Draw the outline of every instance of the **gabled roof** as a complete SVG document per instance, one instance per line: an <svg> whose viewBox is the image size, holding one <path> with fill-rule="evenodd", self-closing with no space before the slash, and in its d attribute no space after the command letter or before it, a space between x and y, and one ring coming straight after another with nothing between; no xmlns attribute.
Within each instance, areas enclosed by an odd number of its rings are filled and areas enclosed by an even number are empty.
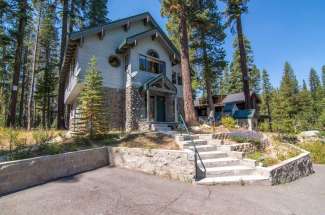
<svg viewBox="0 0 325 215"><path fill-rule="evenodd" d="M228 113L232 113L232 112L234 109L236 105L235 103L226 103L224 107L223 112Z"/></svg>
<svg viewBox="0 0 325 215"><path fill-rule="evenodd" d="M244 92L239 92L241 93L236 93L227 95L222 102L224 104L229 103L244 102L245 102L245 97ZM255 94L254 90L253 92L252 90L250 93L251 96Z"/></svg>
<svg viewBox="0 0 325 215"><path fill-rule="evenodd" d="M177 89L173 83L165 76L167 75L161 74L158 75L148 80L143 84L142 89L145 90L149 89L151 87L156 83L162 80L164 84L166 84L170 90L172 92L176 94L177 93ZM162 87L164 87L163 85Z"/></svg>
<svg viewBox="0 0 325 215"><path fill-rule="evenodd" d="M163 44L169 51L172 56L174 55L174 58L178 60L179 60L178 52L176 48L170 43L169 39L164 36L158 29L151 29L146 31L130 36L123 40L123 41L118 47L116 51L118 53L124 53L124 52L135 44L137 40L147 37L157 38L157 37L161 38L161 40Z"/></svg>
<svg viewBox="0 0 325 215"><path fill-rule="evenodd" d="M161 36L166 43L170 49L172 49L177 58L180 58L180 55L177 49L157 23L153 18L149 12L145 12L140 14L113 21L109 23L102 25L90 28L84 29L80 31L71 33L69 37L70 40L77 40L87 36L103 32L117 27L121 27L128 24L133 22L137 22L143 20L148 20L148 24L149 23L153 26L155 31ZM133 35L136 36L138 35Z"/></svg>

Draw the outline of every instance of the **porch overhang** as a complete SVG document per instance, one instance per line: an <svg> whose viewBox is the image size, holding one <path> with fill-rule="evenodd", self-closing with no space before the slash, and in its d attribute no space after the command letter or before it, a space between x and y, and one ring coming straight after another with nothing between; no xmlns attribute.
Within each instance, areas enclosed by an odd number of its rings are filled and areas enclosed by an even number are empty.
<svg viewBox="0 0 325 215"><path fill-rule="evenodd" d="M174 94L176 95L177 93L177 89L175 85L164 75L163 74L159 74L159 75L147 81L142 85L141 90L144 91L150 90L157 91L165 93Z"/></svg>

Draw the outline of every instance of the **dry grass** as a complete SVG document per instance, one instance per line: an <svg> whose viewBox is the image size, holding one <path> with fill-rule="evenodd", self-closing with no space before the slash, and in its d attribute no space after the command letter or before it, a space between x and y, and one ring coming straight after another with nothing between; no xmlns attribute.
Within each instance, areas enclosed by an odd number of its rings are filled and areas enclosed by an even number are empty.
<svg viewBox="0 0 325 215"><path fill-rule="evenodd" d="M203 125L197 126L195 126L191 127L191 132L201 134L207 134L224 133L228 133L230 130L227 128L221 125L222 126L211 126L204 124Z"/></svg>
<svg viewBox="0 0 325 215"><path fill-rule="evenodd" d="M313 162L319 164L325 164L325 142L317 141L307 141L309 142L304 142L299 144L299 147L303 148L306 150L310 152L311 156Z"/></svg>
<svg viewBox="0 0 325 215"><path fill-rule="evenodd" d="M32 145L37 144L38 139L42 136L46 136L46 137L51 139L59 136L63 137L65 131L55 130L35 130L31 131L25 130L15 130L11 129L3 128L0 127L0 150L8 150L10 146L10 139L15 139L14 142L16 142L27 145Z"/></svg>
<svg viewBox="0 0 325 215"><path fill-rule="evenodd" d="M114 132L106 134L105 136L100 137L100 139L92 140L86 137L64 138L63 131L59 131L53 130L49 131L39 130L31 131L7 129L0 129L0 160L4 158L7 160L14 160L46 155L52 155L62 153L98 147L105 146L117 146L135 148L158 149L164 149L175 150L180 149L173 138L163 134L155 133L144 133L130 134L122 136L121 133ZM49 141L55 138L57 139L54 141ZM61 136L61 139L56 137Z"/></svg>
<svg viewBox="0 0 325 215"><path fill-rule="evenodd" d="M174 138L170 137L170 136L159 133L155 133L149 132L151 133L146 133L130 134L120 140L114 141L111 144L111 145L123 147L137 148L156 149L162 149L177 150L180 148L179 147L175 141Z"/></svg>
<svg viewBox="0 0 325 215"><path fill-rule="evenodd" d="M301 151L287 144L281 143L280 141L272 139L271 144L268 145L262 150L257 151L250 153L247 154L246 157L259 161L263 164L264 167L266 167L274 165L279 163L283 161L299 155Z"/></svg>

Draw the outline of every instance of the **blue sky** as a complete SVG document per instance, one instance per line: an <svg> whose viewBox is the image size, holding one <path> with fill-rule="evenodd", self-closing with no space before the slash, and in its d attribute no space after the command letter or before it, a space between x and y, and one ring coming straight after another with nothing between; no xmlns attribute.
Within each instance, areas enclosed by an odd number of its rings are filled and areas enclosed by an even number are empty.
<svg viewBox="0 0 325 215"><path fill-rule="evenodd" d="M251 0L249 4L249 13L243 16L243 22L245 34L251 42L254 54L255 62L259 68L268 70L271 77L272 84L277 87L279 85L283 71L284 62L288 61L293 67L297 77L301 83L304 78L307 82L309 73L311 67L315 68L320 75L321 66L325 64L325 0L320 0ZM160 16L160 5L159 0L109 0L109 18L113 20L140 13L145 11L149 11L159 24L165 29L166 19ZM231 60L233 51L232 46L234 35L227 31L227 38L224 46L227 53L227 60Z"/></svg>

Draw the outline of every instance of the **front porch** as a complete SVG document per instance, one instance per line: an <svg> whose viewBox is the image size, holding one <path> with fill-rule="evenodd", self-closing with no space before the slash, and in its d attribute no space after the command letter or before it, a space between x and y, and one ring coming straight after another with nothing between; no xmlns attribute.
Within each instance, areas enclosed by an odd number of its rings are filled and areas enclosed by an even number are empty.
<svg viewBox="0 0 325 215"><path fill-rule="evenodd" d="M164 125L172 128L176 127L178 119L178 103L177 90L175 86L168 79L165 75L161 74L154 74L153 77L149 78L145 81L139 87L132 89L135 91L134 96L138 98L132 103L136 104L137 102L136 108L133 110L137 116L134 120L135 125L133 126L132 130L156 130L152 129L152 125Z"/></svg>
<svg viewBox="0 0 325 215"><path fill-rule="evenodd" d="M142 123L147 123L150 130L156 130L157 126L162 125L175 128L178 120L177 99L177 91L173 84L165 77L161 76L162 77L152 80L144 85L145 107L145 121Z"/></svg>

